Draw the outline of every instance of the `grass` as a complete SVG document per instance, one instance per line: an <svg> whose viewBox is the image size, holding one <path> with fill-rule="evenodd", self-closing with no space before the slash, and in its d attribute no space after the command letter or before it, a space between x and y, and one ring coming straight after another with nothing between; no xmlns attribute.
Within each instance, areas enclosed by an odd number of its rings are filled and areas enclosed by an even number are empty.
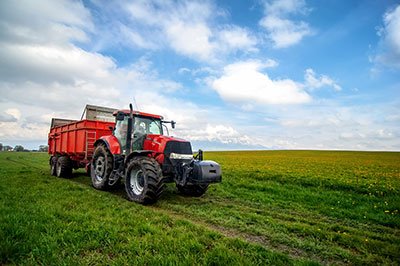
<svg viewBox="0 0 400 266"><path fill-rule="evenodd" d="M158 203L152 206L143 206L126 201L122 187L111 192L96 191L90 185L90 180L80 171L71 179L60 179L50 176L48 172L47 155L39 153L0 153L0 264L118 264L141 265L145 264L180 265L252 265L268 264L275 265L347 264L380 264L393 265L400 264L400 153L307 151L256 151L252 152L206 152L205 157L220 163L223 169L223 183L211 186L205 196L197 198L179 196L172 184Z"/></svg>

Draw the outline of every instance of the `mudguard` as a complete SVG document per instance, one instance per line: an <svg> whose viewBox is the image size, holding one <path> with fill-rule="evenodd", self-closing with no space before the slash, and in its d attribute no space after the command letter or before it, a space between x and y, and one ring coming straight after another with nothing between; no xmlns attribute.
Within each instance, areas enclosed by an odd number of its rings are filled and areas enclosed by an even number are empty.
<svg viewBox="0 0 400 266"><path fill-rule="evenodd" d="M107 136L103 136L94 143L94 146L98 145L100 143L104 143L107 147L111 153L111 154L115 155L117 154L121 154L121 149L120 144L118 140L115 136L111 135Z"/></svg>
<svg viewBox="0 0 400 266"><path fill-rule="evenodd" d="M138 150L131 152L125 159L125 165L127 165L131 159L132 158L138 156L148 156L149 154L153 154L154 152L155 151L147 150Z"/></svg>

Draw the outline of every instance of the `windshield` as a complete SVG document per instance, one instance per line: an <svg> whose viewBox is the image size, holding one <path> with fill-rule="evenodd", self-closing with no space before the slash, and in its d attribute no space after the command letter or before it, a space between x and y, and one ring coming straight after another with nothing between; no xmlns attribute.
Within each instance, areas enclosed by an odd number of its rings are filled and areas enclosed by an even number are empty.
<svg viewBox="0 0 400 266"><path fill-rule="evenodd" d="M153 118L135 117L134 122L134 133L149 134L157 134L161 135L163 134L160 120Z"/></svg>

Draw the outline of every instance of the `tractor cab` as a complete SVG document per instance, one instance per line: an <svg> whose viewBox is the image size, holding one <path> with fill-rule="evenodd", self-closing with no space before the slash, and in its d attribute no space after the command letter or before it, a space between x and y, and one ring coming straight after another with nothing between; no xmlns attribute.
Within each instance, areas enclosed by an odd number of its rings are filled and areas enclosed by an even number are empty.
<svg viewBox="0 0 400 266"><path fill-rule="evenodd" d="M136 111L132 111L132 115L130 110L120 110L113 113L116 118L116 122L114 130L114 136L118 139L121 149L122 154L128 154L131 148L133 152L134 151L143 150L144 141L147 135L163 135L163 117L158 115L152 114Z"/></svg>

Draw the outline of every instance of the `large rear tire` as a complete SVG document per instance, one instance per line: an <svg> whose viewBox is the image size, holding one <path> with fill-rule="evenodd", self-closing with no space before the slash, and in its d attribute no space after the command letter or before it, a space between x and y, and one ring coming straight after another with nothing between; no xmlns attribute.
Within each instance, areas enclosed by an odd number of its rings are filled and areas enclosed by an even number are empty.
<svg viewBox="0 0 400 266"><path fill-rule="evenodd" d="M165 186L160 166L156 160L152 158L143 156L139 156L131 159L127 167L125 179L125 187L128 198L130 201L134 201L143 204L148 204L155 203L159 199L162 194L164 190Z"/></svg>
<svg viewBox="0 0 400 266"><path fill-rule="evenodd" d="M203 184L205 185L187 185L183 186L177 185L177 188L180 193L186 196L200 197L200 196L204 195L207 190L209 185L207 184Z"/></svg>
<svg viewBox="0 0 400 266"><path fill-rule="evenodd" d="M99 144L95 149L92 161L92 168L90 171L92 182L93 187L100 190L105 190L109 188L109 178L111 174L113 167L113 158L110 152L104 144Z"/></svg>
<svg viewBox="0 0 400 266"><path fill-rule="evenodd" d="M57 159L56 168L56 176L58 177L62 177L66 178L71 177L72 173L72 163L69 157L65 156L62 156Z"/></svg>

